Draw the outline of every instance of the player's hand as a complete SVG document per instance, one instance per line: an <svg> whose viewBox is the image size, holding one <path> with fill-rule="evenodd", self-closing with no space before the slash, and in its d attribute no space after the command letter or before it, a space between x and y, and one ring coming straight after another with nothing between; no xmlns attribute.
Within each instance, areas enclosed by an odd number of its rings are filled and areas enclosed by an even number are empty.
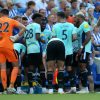
<svg viewBox="0 0 100 100"><path fill-rule="evenodd" d="M82 51L82 48L80 48L78 52L78 55L81 55Z"/></svg>
<svg viewBox="0 0 100 100"><path fill-rule="evenodd" d="M10 40L13 42L14 42L19 39L20 36L18 34L14 36L10 36Z"/></svg>

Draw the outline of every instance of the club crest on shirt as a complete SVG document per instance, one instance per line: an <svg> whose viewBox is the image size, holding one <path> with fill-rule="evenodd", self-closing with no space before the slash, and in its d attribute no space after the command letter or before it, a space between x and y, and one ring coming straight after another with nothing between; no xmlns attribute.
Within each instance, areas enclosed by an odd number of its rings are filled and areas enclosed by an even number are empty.
<svg viewBox="0 0 100 100"><path fill-rule="evenodd" d="M89 28L89 26L86 22L86 24L84 24L84 28Z"/></svg>

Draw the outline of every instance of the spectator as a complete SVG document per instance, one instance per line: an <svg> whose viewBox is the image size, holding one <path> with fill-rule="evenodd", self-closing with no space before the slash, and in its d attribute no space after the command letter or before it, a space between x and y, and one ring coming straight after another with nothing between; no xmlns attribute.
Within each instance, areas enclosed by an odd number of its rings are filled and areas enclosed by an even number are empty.
<svg viewBox="0 0 100 100"><path fill-rule="evenodd" d="M48 22L46 26L46 28L50 31L52 31L52 28L55 21L55 16L52 14L51 13L48 17Z"/></svg>
<svg viewBox="0 0 100 100"><path fill-rule="evenodd" d="M27 0L11 0L13 4L17 6L19 8L26 8L26 6Z"/></svg>
<svg viewBox="0 0 100 100"><path fill-rule="evenodd" d="M96 2L95 4L94 17L98 20L100 16L100 2Z"/></svg>
<svg viewBox="0 0 100 100"><path fill-rule="evenodd" d="M42 9L46 9L47 5L46 0L42 0L36 3L36 7L38 10Z"/></svg>
<svg viewBox="0 0 100 100"><path fill-rule="evenodd" d="M32 18L31 18L33 14L33 9L29 8L27 8L25 14L24 12L24 17L27 17L28 21L28 23L31 23L32 22Z"/></svg>
<svg viewBox="0 0 100 100"><path fill-rule="evenodd" d="M46 17L46 10L44 9L40 9L39 12L43 17Z"/></svg>
<svg viewBox="0 0 100 100"><path fill-rule="evenodd" d="M93 43L94 49L94 50L99 51L100 51L100 30L98 26L95 26L92 34L93 38L92 45Z"/></svg>
<svg viewBox="0 0 100 100"><path fill-rule="evenodd" d="M46 9L46 18L50 13L51 15L51 9L55 7L55 4L53 0L50 0L48 3L48 5Z"/></svg>
<svg viewBox="0 0 100 100"><path fill-rule="evenodd" d="M64 12L66 8L67 4L66 0L61 0L60 3L59 9L57 10L62 11Z"/></svg>
<svg viewBox="0 0 100 100"><path fill-rule="evenodd" d="M82 1L84 4L86 8L86 12L89 8L93 7L91 8L94 8L94 5L89 2L91 1L87 0L82 0Z"/></svg>
<svg viewBox="0 0 100 100"><path fill-rule="evenodd" d="M71 0L66 0L67 2L67 6L71 7Z"/></svg>
<svg viewBox="0 0 100 100"><path fill-rule="evenodd" d="M97 20L98 19L94 18L93 13L94 13L94 9L93 8L89 8L87 13L88 15L88 21L91 26L94 27L94 26L97 22Z"/></svg>
<svg viewBox="0 0 100 100"><path fill-rule="evenodd" d="M31 1L27 2L27 8L29 8L34 9L34 8L36 4L34 1Z"/></svg>
<svg viewBox="0 0 100 100"><path fill-rule="evenodd" d="M15 16L19 15L19 12L17 8L15 8L13 3L12 2L8 2L7 4L9 11L9 16L10 18L14 18Z"/></svg>
<svg viewBox="0 0 100 100"><path fill-rule="evenodd" d="M72 23L74 23L74 19L72 15L71 14L71 8L67 6L66 9L65 13L66 17L66 21Z"/></svg>
<svg viewBox="0 0 100 100"><path fill-rule="evenodd" d="M28 25L28 21L27 17L22 17L22 24L26 26Z"/></svg>
<svg viewBox="0 0 100 100"><path fill-rule="evenodd" d="M0 0L0 8L7 8L7 0Z"/></svg>
<svg viewBox="0 0 100 100"><path fill-rule="evenodd" d="M72 14L73 15L77 15L75 14L79 11L77 5L78 7L77 3L77 0L73 0L71 1L72 9L71 15Z"/></svg>
<svg viewBox="0 0 100 100"><path fill-rule="evenodd" d="M86 9L86 7L84 3L81 3L79 9L81 10L82 9Z"/></svg>

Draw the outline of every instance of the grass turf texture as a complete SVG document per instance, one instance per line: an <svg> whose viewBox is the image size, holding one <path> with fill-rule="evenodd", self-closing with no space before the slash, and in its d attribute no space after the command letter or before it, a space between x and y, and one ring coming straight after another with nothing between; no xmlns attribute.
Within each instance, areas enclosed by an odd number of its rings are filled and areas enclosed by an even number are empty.
<svg viewBox="0 0 100 100"><path fill-rule="evenodd" d="M88 94L47 94L37 95L39 94L35 95L0 95L0 100L100 100L100 94L95 93L92 93Z"/></svg>

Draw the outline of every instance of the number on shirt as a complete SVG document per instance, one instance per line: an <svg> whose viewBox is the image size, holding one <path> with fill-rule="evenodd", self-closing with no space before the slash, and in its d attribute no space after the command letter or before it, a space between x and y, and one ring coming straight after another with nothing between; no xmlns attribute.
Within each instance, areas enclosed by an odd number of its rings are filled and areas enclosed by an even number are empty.
<svg viewBox="0 0 100 100"><path fill-rule="evenodd" d="M26 30L26 34L25 39L31 39L33 36L33 29L29 29L31 30Z"/></svg>
<svg viewBox="0 0 100 100"><path fill-rule="evenodd" d="M66 31L68 30L63 30L62 34L63 36L62 40L66 40L67 38L67 36Z"/></svg>
<svg viewBox="0 0 100 100"><path fill-rule="evenodd" d="M7 22L3 22L5 23L0 23L0 32L9 32L8 27L9 27L9 23ZM2 28L2 27L4 27L3 31Z"/></svg>

